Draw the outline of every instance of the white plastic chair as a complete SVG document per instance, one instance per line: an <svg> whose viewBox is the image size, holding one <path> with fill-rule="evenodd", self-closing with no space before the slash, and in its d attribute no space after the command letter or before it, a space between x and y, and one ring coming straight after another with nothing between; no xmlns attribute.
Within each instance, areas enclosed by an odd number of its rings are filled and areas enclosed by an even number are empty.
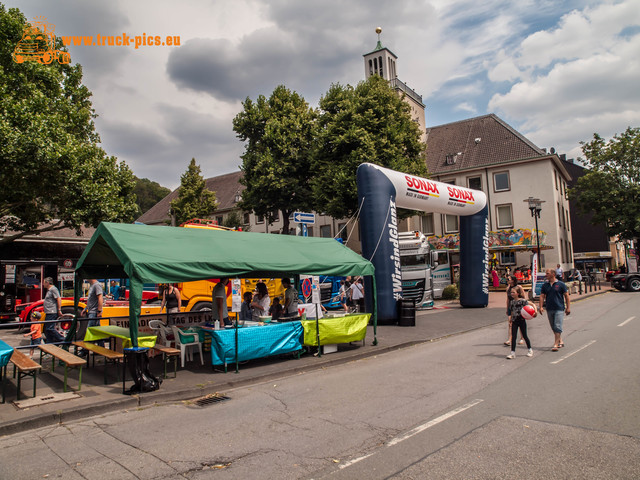
<svg viewBox="0 0 640 480"><path fill-rule="evenodd" d="M199 337L197 333L181 333L177 326L172 326L176 344L176 348L179 348L181 352L181 365L184 369L185 359L185 352L188 356L188 360L193 361L193 352L194 346L198 348L200 354L201 364L204 365L202 350L202 344L199 340ZM188 339L193 339L193 341L189 341Z"/></svg>
<svg viewBox="0 0 640 480"><path fill-rule="evenodd" d="M173 339L168 338L167 334L171 332L171 331L162 321L158 320L149 320L149 326L154 332L158 337L160 341L164 346L168 347L172 347Z"/></svg>

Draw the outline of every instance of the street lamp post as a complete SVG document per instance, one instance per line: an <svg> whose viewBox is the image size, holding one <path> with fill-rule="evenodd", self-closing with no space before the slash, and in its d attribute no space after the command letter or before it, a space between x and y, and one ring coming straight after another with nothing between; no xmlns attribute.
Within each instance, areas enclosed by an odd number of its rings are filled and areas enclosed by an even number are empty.
<svg viewBox="0 0 640 480"><path fill-rule="evenodd" d="M542 205L545 201L534 197L530 197L522 201L529 203L528 204L528 208L530 209L531 215L535 220L536 238L536 242L538 258L538 271L540 271L541 263L540 243L539 239L538 224L538 218L540 218L540 214Z"/></svg>

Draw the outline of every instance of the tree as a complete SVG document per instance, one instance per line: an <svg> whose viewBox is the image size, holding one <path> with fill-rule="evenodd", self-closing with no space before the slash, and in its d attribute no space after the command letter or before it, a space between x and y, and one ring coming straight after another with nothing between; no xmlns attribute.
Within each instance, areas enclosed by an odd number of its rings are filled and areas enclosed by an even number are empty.
<svg viewBox="0 0 640 480"><path fill-rule="evenodd" d="M204 218L209 216L217 209L216 197L215 193L206 188L205 180L202 176L200 167L196 163L195 158L192 158L187 170L181 177L181 185L179 189L178 197L171 202L171 211L177 225L194 218Z"/></svg>
<svg viewBox="0 0 640 480"><path fill-rule="evenodd" d="M420 140L419 125L411 119L409 106L389 85L382 77L374 75L354 87L334 84L319 102L319 114L313 159L313 191L316 203L315 209L337 218L344 218L352 215L358 210L357 199L356 170L361 163L367 162L416 175L426 176L425 146Z"/></svg>
<svg viewBox="0 0 640 480"><path fill-rule="evenodd" d="M295 210L305 210L311 206L310 178L312 174L310 170L310 152L312 144L315 113L302 96L281 85L276 88L268 99L261 94L255 102L248 98L243 103L243 110L233 119L233 127L239 139L246 143L241 169L244 173L241 183L247 187L243 192L240 208L253 211L259 215L264 215L269 224L274 221L276 212L281 211L283 218L283 233L289 233L289 217Z"/></svg>
<svg viewBox="0 0 640 480"><path fill-rule="evenodd" d="M570 190L570 198L582 213L594 213L590 223L597 225L605 224L609 236L618 235L621 239L630 240L640 236L640 211L639 207L640 191L640 128L628 128L624 133L617 135L607 142L596 133L590 143L581 142L582 148L589 171L579 179L575 187Z"/></svg>
<svg viewBox="0 0 640 480"><path fill-rule="evenodd" d="M136 212L133 174L125 163L107 155L98 145L99 139L93 120L96 116L90 100L92 94L82 83L82 69L80 65L61 64L55 61L48 65L30 61L19 64L12 59L13 50L21 39L26 22L24 15L17 9L7 9L0 3L0 186L0 243L7 243L28 235L65 228L74 228L79 233L83 225L97 226L101 221L132 221ZM61 41L57 39L56 49L64 50Z"/></svg>
<svg viewBox="0 0 640 480"><path fill-rule="evenodd" d="M241 228L245 231L249 231L251 225L244 225L242 216L240 212L236 211L232 211L227 215L222 224L222 226L229 228L237 229Z"/></svg>
<svg viewBox="0 0 640 480"><path fill-rule="evenodd" d="M138 207L138 216L140 216L156 204L165 197L171 193L171 190L158 184L158 183L146 178L141 179L136 177L135 180L136 182L134 190L136 197L136 203Z"/></svg>

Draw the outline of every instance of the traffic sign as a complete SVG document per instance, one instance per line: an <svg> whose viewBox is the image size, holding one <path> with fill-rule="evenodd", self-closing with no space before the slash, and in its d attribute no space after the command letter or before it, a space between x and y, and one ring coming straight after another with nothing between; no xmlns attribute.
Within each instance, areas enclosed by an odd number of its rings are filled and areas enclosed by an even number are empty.
<svg viewBox="0 0 640 480"><path fill-rule="evenodd" d="M294 212L293 217L294 222L298 223L311 224L315 224L315 214L313 213L298 212Z"/></svg>

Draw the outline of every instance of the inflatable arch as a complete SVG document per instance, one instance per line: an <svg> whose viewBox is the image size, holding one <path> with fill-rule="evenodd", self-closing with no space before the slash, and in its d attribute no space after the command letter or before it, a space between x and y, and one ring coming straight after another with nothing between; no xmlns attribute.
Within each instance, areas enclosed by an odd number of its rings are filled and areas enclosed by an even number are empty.
<svg viewBox="0 0 640 480"><path fill-rule="evenodd" d="M434 181L395 171L372 164L364 163L357 168L357 183L359 203L361 207L360 220L362 255L375 265L378 323L392 323L397 317L397 303L402 293L400 259L398 243L398 233L397 208L402 208L448 214L460 216L460 302L463 307L484 307L488 305L489 266L488 247L488 211L485 192ZM374 288L369 279L367 289ZM368 305L369 312L372 306Z"/></svg>

